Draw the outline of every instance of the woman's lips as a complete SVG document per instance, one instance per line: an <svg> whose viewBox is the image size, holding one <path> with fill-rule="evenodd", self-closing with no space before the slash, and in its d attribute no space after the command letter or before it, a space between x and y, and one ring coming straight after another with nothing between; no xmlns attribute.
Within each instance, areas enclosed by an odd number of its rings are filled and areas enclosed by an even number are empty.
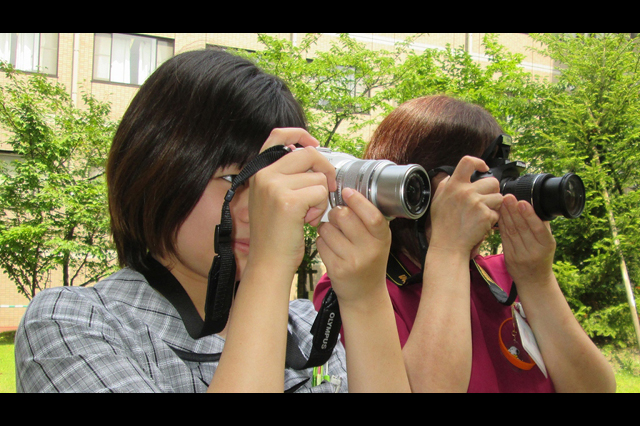
<svg viewBox="0 0 640 426"><path fill-rule="evenodd" d="M249 245L250 247L249 239L237 239L233 241L233 245L234 251L238 251L242 253L247 254L249 253Z"/></svg>

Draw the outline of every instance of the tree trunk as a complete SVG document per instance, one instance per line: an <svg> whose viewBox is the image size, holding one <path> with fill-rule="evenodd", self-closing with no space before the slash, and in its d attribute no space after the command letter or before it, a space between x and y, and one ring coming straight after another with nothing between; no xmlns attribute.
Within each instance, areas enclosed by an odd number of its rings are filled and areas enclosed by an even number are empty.
<svg viewBox="0 0 640 426"><path fill-rule="evenodd" d="M69 277L70 252L70 251L65 249L65 253L63 257L63 286L70 286ZM73 226L65 233L65 241L72 241L74 234L75 226Z"/></svg>
<svg viewBox="0 0 640 426"><path fill-rule="evenodd" d="M639 351L640 349L640 327L636 305L635 299L628 272L624 256L620 246L620 241L618 237L618 232L614 216L610 204L608 192L605 187L603 189L603 195L608 214L608 216L615 247L620 259L620 267L622 278L624 285L632 319L636 335Z"/></svg>
<svg viewBox="0 0 640 426"><path fill-rule="evenodd" d="M297 290L297 299L308 299L307 282L308 275L307 268L307 264L303 263L298 269Z"/></svg>
<svg viewBox="0 0 640 426"><path fill-rule="evenodd" d="M604 183L601 178L600 183L610 226L615 248L620 260L620 269L630 311L638 345L638 350L640 350L640 324L639 322L635 299L626 264L624 255L620 246L620 241L618 235L618 231L608 191ZM594 158L599 168L600 166L599 156L595 153Z"/></svg>

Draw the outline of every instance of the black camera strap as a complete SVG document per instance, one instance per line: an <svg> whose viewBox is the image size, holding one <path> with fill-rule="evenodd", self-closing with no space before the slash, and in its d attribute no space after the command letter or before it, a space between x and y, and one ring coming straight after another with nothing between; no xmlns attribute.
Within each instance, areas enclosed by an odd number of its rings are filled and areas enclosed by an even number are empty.
<svg viewBox="0 0 640 426"><path fill-rule="evenodd" d="M341 328L342 321L341 320L337 296L331 287L324 298L310 331L313 336L311 351L308 358L303 354L291 333L288 334L286 358L286 365L298 370L319 366L325 364L330 357L337 342Z"/></svg>
<svg viewBox="0 0 640 426"><path fill-rule="evenodd" d="M261 169L269 165L291 151L282 145L277 145L266 150L250 161L232 181L231 188L227 191L222 208L220 224L216 225L215 232L214 248L216 253L208 277L208 285L205 306L205 318L201 335L204 336L222 331L226 325L236 286L235 278L236 270L236 263L233 251L231 238L233 226L230 210L230 204L238 188L248 179Z"/></svg>
<svg viewBox="0 0 640 426"><path fill-rule="evenodd" d="M283 145L277 145L262 152L247 164L233 180L231 187L225 196L221 216L221 223L216 226L214 246L216 254L209 273L208 284L205 306L205 317L200 337L222 331L226 326L237 283L235 282L236 264L231 242L232 228L232 220L229 206L237 189L248 179L260 170L276 161L292 151ZM289 332L287 348L287 365L296 369L302 369L322 365L328 360L338 339L341 323L337 297L331 289L325 297L321 308L312 327L311 332L314 336L312 349L309 358L305 357L298 345L294 341L294 337Z"/></svg>

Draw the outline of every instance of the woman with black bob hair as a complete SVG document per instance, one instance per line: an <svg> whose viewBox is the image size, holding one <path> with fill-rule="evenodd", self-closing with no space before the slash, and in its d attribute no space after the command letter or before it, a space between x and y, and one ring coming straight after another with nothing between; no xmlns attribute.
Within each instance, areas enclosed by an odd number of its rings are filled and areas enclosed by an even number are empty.
<svg viewBox="0 0 640 426"><path fill-rule="evenodd" d="M348 262L341 250L386 258L391 239L387 223L376 208L357 192L346 196L348 207L331 210L331 227L320 226L322 254L338 279L335 288L345 332L351 336L347 350L338 342L319 377L309 368L292 367L288 351L308 354L312 339L310 329L316 314L310 300L290 300L291 283L304 253L303 224L317 226L328 205L328 192L336 187L334 167L315 149L319 143L306 132L304 113L282 80L265 73L249 61L224 52L206 50L181 53L160 66L142 86L128 108L115 135L106 169L113 237L122 269L90 288L53 288L39 293L30 304L16 336L17 391L29 392L104 392L307 391L407 391L409 387L385 280L370 280L368 262ZM277 145L301 147L260 170L236 190L228 206L233 225L230 237L238 283L225 327L214 333L203 332L209 274L215 254L215 228L221 221L222 206L233 179L260 152Z"/></svg>

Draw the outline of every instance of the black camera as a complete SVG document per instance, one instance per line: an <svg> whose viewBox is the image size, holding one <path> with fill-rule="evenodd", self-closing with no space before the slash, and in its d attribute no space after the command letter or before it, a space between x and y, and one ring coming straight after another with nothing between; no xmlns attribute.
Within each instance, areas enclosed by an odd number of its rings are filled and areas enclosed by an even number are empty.
<svg viewBox="0 0 640 426"><path fill-rule="evenodd" d="M582 212L585 205L585 189L582 179L574 173L568 173L561 177L556 177L548 173L519 175L526 169L526 165L520 161L509 161L508 158L512 142L511 136L501 134L487 149L482 157L491 170L485 173L475 172L471 177L472 182L482 178L494 177L500 181L500 191L502 195L512 194L519 200L525 200L533 206L536 213L542 220L548 221L561 215L567 218L577 218Z"/></svg>

